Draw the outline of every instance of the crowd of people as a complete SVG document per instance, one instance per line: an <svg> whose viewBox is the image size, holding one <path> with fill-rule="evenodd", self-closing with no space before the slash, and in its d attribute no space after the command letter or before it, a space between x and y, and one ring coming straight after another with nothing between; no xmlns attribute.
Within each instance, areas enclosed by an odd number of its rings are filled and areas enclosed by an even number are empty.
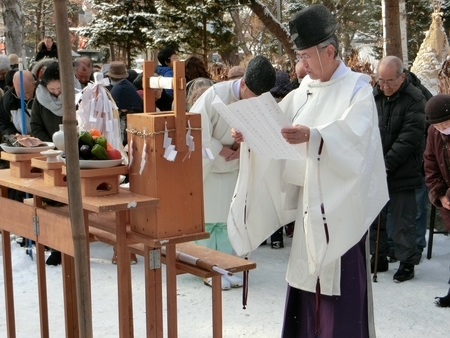
<svg viewBox="0 0 450 338"><path fill-rule="evenodd" d="M351 69L340 59L336 20L324 5L312 5L295 14L288 24L296 49L297 61L293 78L286 72L275 69L268 58L258 54L246 64L230 68L224 81L218 81L201 59L194 55L185 59L187 91L186 110L201 114L203 148L210 150L203 160L205 227L210 237L197 243L232 255L234 242L229 237L230 208L245 218L236 225L243 227L274 227L263 219L275 219L270 213L276 212L278 230L272 234L270 242L273 249L283 249L283 231L293 239L287 274L288 287L282 337L370 337L375 331L370 308L372 304L368 267L373 274L387 271L391 263L399 262L393 280L398 283L413 279L425 245L427 210L430 202L440 209L444 225L450 231L450 95L440 94L433 97L416 76L405 68L401 59L390 55L379 60L375 86L371 77ZM4 92L0 102L0 131L2 135L27 133L49 142L62 120L61 88L56 44L49 36L39 45L33 69L22 71L24 93L20 92L17 55L0 55L0 87ZM297 160L263 160L245 144L245 135L228 124L211 103L218 97L226 104L259 96L269 91L292 125L279 131L287 144L295 145L301 150L302 158ZM107 87L119 108L121 128L125 136L126 114L143 112L142 75L127 69L123 61L113 61L105 75L110 83ZM95 66L87 56L74 60L74 90L82 90L92 80ZM173 78L173 64L179 57L173 48L164 48L158 54L158 64L155 75ZM155 101L158 111L171 111L173 103L173 89L156 90ZM244 285L240 276L222 276L222 290ZM257 205L268 205L260 216L245 219L248 210ZM231 204L241 192L263 190L267 193L247 194L244 205ZM450 307L450 289L447 296L436 298L437 306ZM243 172L255 178L242 187L238 176ZM59 265L61 258L52 254L46 264ZM20 114L21 96L25 99L25 115ZM370 245L370 265L365 248ZM204 279L205 285L211 285L211 279Z"/></svg>

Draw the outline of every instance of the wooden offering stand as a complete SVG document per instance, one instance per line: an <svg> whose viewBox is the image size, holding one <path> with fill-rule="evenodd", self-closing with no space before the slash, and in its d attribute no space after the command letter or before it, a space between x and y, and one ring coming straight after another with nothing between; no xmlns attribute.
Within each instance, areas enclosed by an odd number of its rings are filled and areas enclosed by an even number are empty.
<svg viewBox="0 0 450 338"><path fill-rule="evenodd" d="M44 181L46 185L53 186L67 186L67 181L66 174L62 172L63 162L47 162L47 157L36 157L31 159L31 166L37 168L42 169L44 174Z"/></svg>
<svg viewBox="0 0 450 338"><path fill-rule="evenodd" d="M82 196L101 196L115 194L119 193L119 175L125 175L129 172L127 166L121 165L117 166L108 168L84 169L80 169L80 176ZM62 174L66 176L66 167L64 164L62 167Z"/></svg>
<svg viewBox="0 0 450 338"><path fill-rule="evenodd" d="M23 178L33 178L37 177L42 176L42 170L33 168L31 161L33 158L41 156L39 153L25 154L20 154L8 153L2 150L1 155L1 159L6 160L10 162L10 168L11 176Z"/></svg>

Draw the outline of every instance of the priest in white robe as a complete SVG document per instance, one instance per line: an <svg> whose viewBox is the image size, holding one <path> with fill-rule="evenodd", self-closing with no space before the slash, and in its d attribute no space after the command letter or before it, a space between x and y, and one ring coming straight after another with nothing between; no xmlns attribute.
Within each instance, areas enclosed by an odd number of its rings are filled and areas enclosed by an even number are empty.
<svg viewBox="0 0 450 338"><path fill-rule="evenodd" d="M298 145L305 157L298 161L286 161L262 159L250 150L251 155L241 156L241 169L228 219L228 229L234 247L243 252L255 249L255 238L267 236L276 228L286 223L294 209L296 225L287 273L288 289L282 338L313 337L343 338L352 337L373 337L375 333L372 319L371 294L366 266L366 235L368 228L388 200L385 169L380 140L377 115L369 76L351 71L338 57L337 23L329 11L322 5L313 5L294 15L290 22L290 31L297 48L297 57L308 73L298 89L287 95L279 105L292 122L292 127L283 128L281 132L288 143ZM237 131L232 132L237 142L245 141L245 136ZM246 145L242 142L241 154L245 153Z"/></svg>

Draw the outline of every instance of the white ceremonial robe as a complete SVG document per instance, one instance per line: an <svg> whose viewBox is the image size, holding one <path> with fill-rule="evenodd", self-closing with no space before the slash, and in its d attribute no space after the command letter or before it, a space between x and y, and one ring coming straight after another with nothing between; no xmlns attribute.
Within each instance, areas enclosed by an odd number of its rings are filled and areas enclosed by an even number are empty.
<svg viewBox="0 0 450 338"><path fill-rule="evenodd" d="M212 106L212 102L217 95L225 104L230 104L239 100L235 95L233 91L233 84L237 81L227 81L216 84L208 89L195 103L191 108L190 112L201 113L202 131L202 142L203 148L209 148L214 158L210 159L206 157L203 158L203 175L204 201L205 223L213 223L226 222L231 201L238 175L239 169L239 159L233 160L228 162L219 154L224 146L232 146L234 141L231 135L231 127Z"/></svg>
<svg viewBox="0 0 450 338"><path fill-rule="evenodd" d="M291 286L314 293L318 276L320 277L321 293L327 295L340 295L340 257L361 239L388 199L385 169L378 126L377 114L368 75L352 72L342 62L333 76L328 82L312 81L308 76L303 80L299 88L289 94L280 102L280 106L294 124L307 125L311 130L309 143L299 145L305 157L302 161L279 161L263 159L253 153L246 160L241 145L241 174L249 174L245 180L239 177L228 220L228 231L236 233L255 232L266 236L273 229L285 224L290 220L289 209L296 208L296 225L286 279ZM242 248L250 241L244 236L229 236L234 248ZM253 194L254 190L266 187L266 194ZM246 249L254 250L256 246L246 245ZM323 217L328 231L328 244ZM322 138L323 142L321 155L319 149ZM321 205L325 208L323 216Z"/></svg>

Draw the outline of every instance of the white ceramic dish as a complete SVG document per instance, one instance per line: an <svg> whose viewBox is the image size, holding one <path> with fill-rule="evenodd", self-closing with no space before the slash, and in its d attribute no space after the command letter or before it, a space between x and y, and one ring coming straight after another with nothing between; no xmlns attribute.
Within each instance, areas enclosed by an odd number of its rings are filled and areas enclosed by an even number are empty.
<svg viewBox="0 0 450 338"><path fill-rule="evenodd" d="M46 150L52 149L55 147L54 143L50 142L42 142L47 144L47 146L26 147L16 147L10 146L6 143L4 143L0 144L3 150L9 153L18 154L24 154L39 153Z"/></svg>
<svg viewBox="0 0 450 338"><path fill-rule="evenodd" d="M60 155L64 152L60 150L53 150L52 149L48 150L39 152L47 158L46 161L49 162L61 162L61 160L59 156Z"/></svg>
<svg viewBox="0 0 450 338"><path fill-rule="evenodd" d="M114 167L120 165L123 160L124 159L119 159L117 160L79 160L80 165L80 169L103 168L107 168ZM67 162L63 158L64 163Z"/></svg>

